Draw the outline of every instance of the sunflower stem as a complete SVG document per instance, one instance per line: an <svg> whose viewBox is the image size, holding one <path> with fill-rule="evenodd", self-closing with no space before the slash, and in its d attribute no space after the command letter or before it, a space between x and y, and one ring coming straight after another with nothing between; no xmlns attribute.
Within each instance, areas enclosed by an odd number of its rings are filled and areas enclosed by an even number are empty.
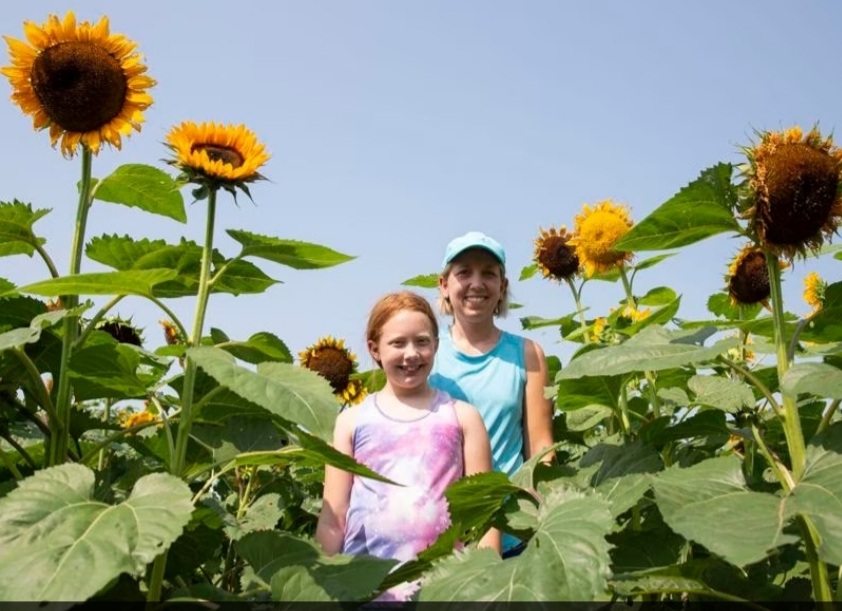
<svg viewBox="0 0 842 611"><path fill-rule="evenodd" d="M621 279L623 284L626 295L626 300L627 306L633 310L636 310L637 306L632 290L632 286L627 274L624 264L619 264L617 267Z"/></svg>
<svg viewBox="0 0 842 611"><path fill-rule="evenodd" d="M573 295L582 333L584 343L589 344L591 340L587 330L587 322L584 315L584 310L581 303L581 297L579 292L576 288L574 283L571 277L565 277L565 280L570 288L571 292Z"/></svg>
<svg viewBox="0 0 842 611"><path fill-rule="evenodd" d="M770 288L770 303L772 310L777 361L777 371L779 383L783 378L790 366L785 330L780 268L778 258L775 254L766 251L766 257ZM796 399L787 393L782 393L783 405L782 417L784 430L789 451L792 472L795 479L799 480L803 474L806 461L806 449Z"/></svg>
<svg viewBox="0 0 842 611"><path fill-rule="evenodd" d="M193 325L192 333L188 340L188 347L198 347L201 343L203 325L210 289L210 270L213 242L217 189L210 189L208 196L208 209L199 283ZM187 445L192 419L193 396L197 367L188 350L186 354L181 413L176 437L175 452L171 459L171 473L177 476L181 476L184 466Z"/></svg>
<svg viewBox="0 0 842 611"><path fill-rule="evenodd" d="M69 364L78 332L79 314L70 314L63 320L63 331L60 370L56 397L56 419L51 424L51 432L48 465L54 466L66 462L68 454L68 437L72 406L72 388L70 382ZM80 271L88 213L91 205L91 177L92 155L91 150L86 146L82 146L81 161L82 166L78 205L71 250L70 276L78 275ZM61 298L66 310L74 310L79 304L79 295L68 295Z"/></svg>

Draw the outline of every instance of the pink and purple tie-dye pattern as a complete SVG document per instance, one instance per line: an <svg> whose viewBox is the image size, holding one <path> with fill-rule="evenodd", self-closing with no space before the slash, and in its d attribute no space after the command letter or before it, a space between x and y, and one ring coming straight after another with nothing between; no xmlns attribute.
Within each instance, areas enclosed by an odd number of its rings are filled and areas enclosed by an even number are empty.
<svg viewBox="0 0 842 611"><path fill-rule="evenodd" d="M429 411L418 419L406 421L390 418L379 409L376 394L371 396L361 405L353 439L353 450L355 459L402 486L398 486L354 476L346 524L343 554L365 554L402 561L414 559L418 553L429 546L449 526L450 520L444 489L463 475L462 435L452 399L447 393L438 390Z"/></svg>

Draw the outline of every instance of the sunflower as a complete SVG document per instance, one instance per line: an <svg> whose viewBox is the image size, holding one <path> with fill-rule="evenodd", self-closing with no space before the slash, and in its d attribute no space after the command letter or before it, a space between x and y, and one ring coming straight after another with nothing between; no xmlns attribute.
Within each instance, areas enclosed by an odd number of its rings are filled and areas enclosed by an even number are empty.
<svg viewBox="0 0 842 611"><path fill-rule="evenodd" d="M159 320L159 324L163 327L165 340L168 345L173 345L185 343L183 338L182 338L178 328L172 321L161 319L163 320Z"/></svg>
<svg viewBox="0 0 842 611"><path fill-rule="evenodd" d="M314 344L299 353L301 366L316 372L329 382L335 396L345 404L355 404L360 402L366 394L360 380L352 379L352 375L357 372L357 363L356 356L344 346L344 340L328 336L320 339Z"/></svg>
<svg viewBox="0 0 842 611"><path fill-rule="evenodd" d="M823 306L824 295L827 284L820 276L817 272L810 272L804 279L804 288L803 297L805 302L812 307L814 312L821 310Z"/></svg>
<svg viewBox="0 0 842 611"><path fill-rule="evenodd" d="M760 142L753 147L743 149L749 161L743 172L748 179L749 195L743 214L749 221L749 228L756 236L758 243L776 254L791 260L797 253L805 257L807 249L815 251L837 230L842 216L842 198L838 192L842 173L842 151L834 146L831 137L824 138L816 128L804 135L798 126L782 132L760 132Z"/></svg>
<svg viewBox="0 0 842 611"><path fill-rule="evenodd" d="M541 228L539 237L535 239L535 245L534 260L545 278L552 278L556 280L571 279L579 272L579 259L573 246L568 243L572 236L568 233L564 225L557 230L553 227L546 231Z"/></svg>
<svg viewBox="0 0 842 611"><path fill-rule="evenodd" d="M258 141L256 135L243 125L223 125L212 122L198 123L183 121L180 125L173 127L167 135L166 145L174 152L176 158L166 161L180 170L182 180L200 185L205 191L209 189L224 188L234 195L236 186L248 194L247 183L265 178L257 171L270 157L263 144Z"/></svg>
<svg viewBox="0 0 842 611"><path fill-rule="evenodd" d="M576 215L574 236L568 242L575 246L576 255L584 268L587 276L591 276L599 272L606 272L632 259L632 253L614 250L614 246L631 228L633 224L628 208L621 204L615 205L611 199L606 199L592 207L587 204L583 205L581 213Z"/></svg>
<svg viewBox="0 0 842 611"><path fill-rule="evenodd" d="M748 305L761 303L766 306L771 293L766 257L762 249L752 244L747 244L730 263L727 279L729 296L733 305Z"/></svg>
<svg viewBox="0 0 842 611"><path fill-rule="evenodd" d="M651 308L646 308L641 310L636 307L626 305L619 315L633 322L639 322L648 318L651 314Z"/></svg>
<svg viewBox="0 0 842 611"><path fill-rule="evenodd" d="M598 342L603 339L603 335L606 331L607 319L603 317L598 317L593 323L591 329L591 338L594 342Z"/></svg>
<svg viewBox="0 0 842 611"><path fill-rule="evenodd" d="M27 114L32 115L34 128L38 130L49 127L51 142L54 147L61 138L61 152L68 157L73 156L80 142L96 155L105 141L119 150L122 136L129 136L133 130L140 130L144 112L154 101L146 91L157 83L145 73L147 69L141 62L143 57L135 51L137 45L122 34L110 34L108 17L103 16L98 23L83 22L77 25L74 13L70 10L62 20L56 15L50 15L46 23L39 25L29 21L23 23L27 42L6 36L12 65L0 69L13 86L12 100Z"/></svg>
<svg viewBox="0 0 842 611"><path fill-rule="evenodd" d="M121 425L123 429L129 429L141 425L158 421L158 417L147 409L146 411L124 414Z"/></svg>
<svg viewBox="0 0 842 611"><path fill-rule="evenodd" d="M133 326L130 321L123 320L117 317L99 322L96 326L96 329L107 333L120 343L131 344L140 347L144 341L141 335L141 331Z"/></svg>

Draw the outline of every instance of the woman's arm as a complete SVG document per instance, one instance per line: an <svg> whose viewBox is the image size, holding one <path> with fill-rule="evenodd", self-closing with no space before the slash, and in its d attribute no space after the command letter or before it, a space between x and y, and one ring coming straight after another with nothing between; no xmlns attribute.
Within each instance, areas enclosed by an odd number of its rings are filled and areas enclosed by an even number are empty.
<svg viewBox="0 0 842 611"><path fill-rule="evenodd" d="M471 405L460 401L456 401L456 412L462 429L463 439L463 460L465 475L469 476L478 473L490 471L492 467L491 452L489 438L482 418L476 409ZM478 543L480 548L486 547L494 549L499 554L501 550L501 535L499 530L493 528L488 530Z"/></svg>
<svg viewBox="0 0 842 611"><path fill-rule="evenodd" d="M553 406L551 401L544 396L544 390L548 383L548 371L544 353L540 345L527 338L524 343L524 350L526 373L526 385L524 395L523 415L524 423L524 455L527 460L553 444L552 429ZM550 452L541 460L546 463L552 462L555 452Z"/></svg>
<svg viewBox="0 0 842 611"><path fill-rule="evenodd" d="M322 508L320 512L315 535L316 540L328 555L333 555L341 552L344 539L346 518L350 498L353 475L347 472L332 466L326 465ZM356 411L353 407L339 414L335 425L333 445L338 450L353 457L352 440Z"/></svg>

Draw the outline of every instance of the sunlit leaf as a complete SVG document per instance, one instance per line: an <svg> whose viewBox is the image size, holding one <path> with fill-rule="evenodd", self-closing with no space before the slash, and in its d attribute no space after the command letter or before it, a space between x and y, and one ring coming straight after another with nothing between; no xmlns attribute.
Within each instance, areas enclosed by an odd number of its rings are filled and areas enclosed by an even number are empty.
<svg viewBox="0 0 842 611"><path fill-rule="evenodd" d="M665 253L663 254L657 255L643 260L633 265L633 269L636 271L644 270L650 268L667 259L672 257L676 253Z"/></svg>
<svg viewBox="0 0 842 611"><path fill-rule="evenodd" d="M266 361L272 361L292 363L294 358L285 343L275 335L267 332L259 332L251 336L245 342L231 342L225 341L221 348L241 360L255 364Z"/></svg>
<svg viewBox="0 0 842 611"><path fill-rule="evenodd" d="M0 334L0 351L22 347L26 344L36 343L40 338L43 329L53 326L70 313L64 310L54 312L48 312L38 315L32 319L28 327L18 327L4 333Z"/></svg>
<svg viewBox="0 0 842 611"><path fill-rule="evenodd" d="M521 271L519 278L520 282L526 280L534 276L538 271L538 264L532 264L524 267Z"/></svg>
<svg viewBox="0 0 842 611"><path fill-rule="evenodd" d="M231 237L242 245L241 257L253 256L265 259L297 269L317 269L331 267L351 260L356 257L343 254L324 246L296 240L282 239L260 235L240 230L226 230Z"/></svg>
<svg viewBox="0 0 842 611"><path fill-rule="evenodd" d="M237 365L233 357L219 348L202 347L189 350L187 355L221 385L247 400L287 420L297 424L322 439L331 439L335 419L338 412L337 401L324 378L308 369L285 363L267 362L261 363L255 371Z"/></svg>
<svg viewBox="0 0 842 611"><path fill-rule="evenodd" d="M131 347L112 342L83 347L73 352L70 363L71 378L73 379L75 398L79 400L87 400L101 398L121 399L146 397L147 385L138 375L138 368L140 364L140 354Z"/></svg>
<svg viewBox="0 0 842 611"><path fill-rule="evenodd" d="M611 531L614 522L605 500L568 491L545 498L539 511L537 531L520 556L502 562L492 550L471 550L465 553L457 553L435 565L421 591L419 601L588 601L604 594L609 574L608 544L604 537Z"/></svg>
<svg viewBox="0 0 842 611"><path fill-rule="evenodd" d="M614 247L619 250L628 251L665 250L685 246L726 231L740 232L740 228L731 209L736 201L736 190L731 183L732 165L721 163L703 171L700 176L634 226Z"/></svg>
<svg viewBox="0 0 842 611"><path fill-rule="evenodd" d="M70 294L87 295L136 295L149 297L153 295L155 286L176 277L176 272L170 269L149 269L151 270L90 273L56 278L30 284L16 289L22 293L32 293L51 297Z"/></svg>
<svg viewBox="0 0 842 611"><path fill-rule="evenodd" d="M654 479L654 489L658 508L671 529L688 539L697 542L737 566L743 566L761 560L777 547L796 540L795 536L783 533L784 519L781 514L780 499L771 494L751 491L746 486L739 459L733 455L705 460L689 468L672 467Z"/></svg>
<svg viewBox="0 0 842 611"><path fill-rule="evenodd" d="M623 344L603 348L582 354L573 360L557 376L557 380L600 375L616 375L636 371L657 371L707 361L737 345L737 338L729 338L721 340L709 347L705 347L686 342L686 337L666 330L658 326L649 326Z"/></svg>
<svg viewBox="0 0 842 611"><path fill-rule="evenodd" d="M11 202L0 202L0 256L16 254L25 254L32 256L35 246L45 243L43 239L36 236L32 229L33 224L49 213L50 209L39 209L33 210L31 205L15 200Z"/></svg>
<svg viewBox="0 0 842 611"><path fill-rule="evenodd" d="M93 195L94 199L139 208L147 212L165 216L183 223L187 221L183 200L178 183L166 172L148 165L140 164L127 164L120 166L111 174L96 184Z"/></svg>
<svg viewBox="0 0 842 611"><path fill-rule="evenodd" d="M814 362L794 364L784 375L781 381L781 390L785 393L794 396L804 393L808 393L827 398L836 399L842 399L842 369L823 363Z"/></svg>
<svg viewBox="0 0 842 611"><path fill-rule="evenodd" d="M438 287L439 274L434 273L416 276L400 283L405 286L409 286L434 289Z"/></svg>
<svg viewBox="0 0 842 611"><path fill-rule="evenodd" d="M697 404L715 408L731 413L736 413L745 408L753 407L756 402L751 388L744 382L730 379L719 376L708 376L696 375L688 381L688 388L696 394L695 400Z"/></svg>
<svg viewBox="0 0 842 611"><path fill-rule="evenodd" d="M0 597L6 601L82 601L91 597L122 573L138 574L176 539L189 521L192 510L191 492L186 483L168 474L158 473L143 476L136 483L130 496L119 505L107 505L94 496L95 473L79 464L66 464L41 471L19 483L18 487L0 500Z"/></svg>

